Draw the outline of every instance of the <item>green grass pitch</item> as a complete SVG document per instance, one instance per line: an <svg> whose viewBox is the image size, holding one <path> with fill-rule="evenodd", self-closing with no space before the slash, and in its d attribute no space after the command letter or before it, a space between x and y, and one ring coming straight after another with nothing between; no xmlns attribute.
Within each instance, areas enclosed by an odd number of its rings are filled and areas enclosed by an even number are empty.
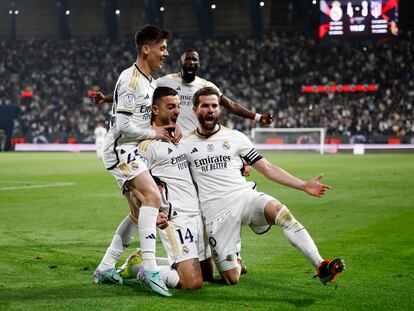
<svg viewBox="0 0 414 311"><path fill-rule="evenodd" d="M118 192L116 183L93 153L2 153L0 160L0 310L288 310L414 310L414 154L370 154L362 156L347 154L328 155L283 153L264 153L269 160L303 179L308 179L321 172L325 173L324 182L333 187L323 199L310 197L304 193L271 183L254 173L251 178L257 181L260 190L273 195L288 206L297 219L304 224L314 239L322 255L327 258L343 257L348 268L334 283L324 286L317 279L313 279L314 271L305 258L287 242L278 227L272 228L266 235L258 236L245 227L242 233L242 254L249 272L242 276L240 284L228 287L218 284L205 284L201 290L192 292L173 290L173 298L161 298L138 286L134 287L93 284L91 276L110 241L118 223L128 212L127 204ZM139 242L135 239L130 248L137 247ZM158 243L158 255L165 254Z"/></svg>

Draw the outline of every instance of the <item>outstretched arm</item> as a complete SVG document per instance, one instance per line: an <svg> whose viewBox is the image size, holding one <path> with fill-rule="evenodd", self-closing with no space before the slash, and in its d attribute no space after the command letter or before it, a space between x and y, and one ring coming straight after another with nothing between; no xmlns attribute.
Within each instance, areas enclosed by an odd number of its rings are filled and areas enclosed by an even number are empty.
<svg viewBox="0 0 414 311"><path fill-rule="evenodd" d="M268 179L274 182L296 189L304 191L310 195L318 197L322 197L327 190L331 188L330 186L320 183L319 180L323 177L323 173L313 178L306 182L292 175L286 171L279 167L274 165L269 162L264 158L263 158L253 164L252 166Z"/></svg>
<svg viewBox="0 0 414 311"><path fill-rule="evenodd" d="M253 119L265 125L267 125L271 123L273 119L273 116L268 112L266 112L262 115L254 113L254 112L247 109L239 104L234 102L227 97L223 95L220 98L220 102L219 104L225 108L230 112L241 117Z"/></svg>
<svg viewBox="0 0 414 311"><path fill-rule="evenodd" d="M92 95L93 102L97 104L112 103L113 101L113 96L112 94L106 95L100 92L97 92Z"/></svg>

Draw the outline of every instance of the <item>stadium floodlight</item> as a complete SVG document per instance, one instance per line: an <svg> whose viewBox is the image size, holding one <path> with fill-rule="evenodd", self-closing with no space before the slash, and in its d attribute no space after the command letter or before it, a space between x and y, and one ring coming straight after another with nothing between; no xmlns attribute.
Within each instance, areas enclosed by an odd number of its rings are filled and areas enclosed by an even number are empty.
<svg viewBox="0 0 414 311"><path fill-rule="evenodd" d="M65 13L66 15L70 15L70 10L66 10Z"/></svg>
<svg viewBox="0 0 414 311"><path fill-rule="evenodd" d="M262 7L263 7L265 3L262 1L261 1L259 5Z"/></svg>
<svg viewBox="0 0 414 311"><path fill-rule="evenodd" d="M120 14L120 10L118 8L115 12L116 15L119 15Z"/></svg>
<svg viewBox="0 0 414 311"><path fill-rule="evenodd" d="M15 10L14 13L16 15L20 14L19 13L19 10Z"/></svg>
<svg viewBox="0 0 414 311"><path fill-rule="evenodd" d="M216 9L216 4L212 4L211 6L211 10L212 8L213 10Z"/></svg>
<svg viewBox="0 0 414 311"><path fill-rule="evenodd" d="M161 12L164 12L165 9L164 6L161 6L160 9Z"/></svg>
<svg viewBox="0 0 414 311"><path fill-rule="evenodd" d="M324 151L325 138L326 128L253 128L251 132L251 138L255 145L256 149L263 150L276 150L309 151L319 151L322 155Z"/></svg>

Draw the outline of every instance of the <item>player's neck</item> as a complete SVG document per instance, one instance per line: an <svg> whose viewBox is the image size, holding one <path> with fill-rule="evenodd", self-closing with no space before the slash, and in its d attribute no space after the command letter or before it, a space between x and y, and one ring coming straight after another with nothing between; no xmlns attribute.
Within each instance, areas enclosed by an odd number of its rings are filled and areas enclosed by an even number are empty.
<svg viewBox="0 0 414 311"><path fill-rule="evenodd" d="M207 130L203 128L200 126L198 126L197 131L197 133L201 136L208 137L214 134L220 130L221 126L218 124L216 124L213 130Z"/></svg>
<svg viewBox="0 0 414 311"><path fill-rule="evenodd" d="M187 74L183 71L181 71L181 75L182 79L187 83L190 83L194 81L196 76L195 74L189 75Z"/></svg>
<svg viewBox="0 0 414 311"><path fill-rule="evenodd" d="M140 58L137 58L135 65L142 74L144 74L150 81L152 78L152 73L153 73L148 64L148 63Z"/></svg>

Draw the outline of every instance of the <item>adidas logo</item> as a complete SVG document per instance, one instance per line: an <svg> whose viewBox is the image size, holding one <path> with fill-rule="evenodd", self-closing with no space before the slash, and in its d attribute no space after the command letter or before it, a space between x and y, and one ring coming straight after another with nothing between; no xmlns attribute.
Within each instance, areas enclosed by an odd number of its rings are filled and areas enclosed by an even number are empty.
<svg viewBox="0 0 414 311"><path fill-rule="evenodd" d="M197 148L193 148L192 152L191 150L191 154L192 154L199 151L198 150Z"/></svg>
<svg viewBox="0 0 414 311"><path fill-rule="evenodd" d="M182 89L179 87L176 88L177 91Z"/></svg>
<svg viewBox="0 0 414 311"><path fill-rule="evenodd" d="M177 216L178 215L176 211L174 211L173 214L173 216Z"/></svg>
<svg viewBox="0 0 414 311"><path fill-rule="evenodd" d="M172 153L174 151L172 149L168 148L168 154Z"/></svg>
<svg viewBox="0 0 414 311"><path fill-rule="evenodd" d="M150 98L148 94L147 94L145 98L145 99L149 99Z"/></svg>
<svg viewBox="0 0 414 311"><path fill-rule="evenodd" d="M151 234L146 237L144 238L147 239L156 239L155 235L153 234Z"/></svg>

